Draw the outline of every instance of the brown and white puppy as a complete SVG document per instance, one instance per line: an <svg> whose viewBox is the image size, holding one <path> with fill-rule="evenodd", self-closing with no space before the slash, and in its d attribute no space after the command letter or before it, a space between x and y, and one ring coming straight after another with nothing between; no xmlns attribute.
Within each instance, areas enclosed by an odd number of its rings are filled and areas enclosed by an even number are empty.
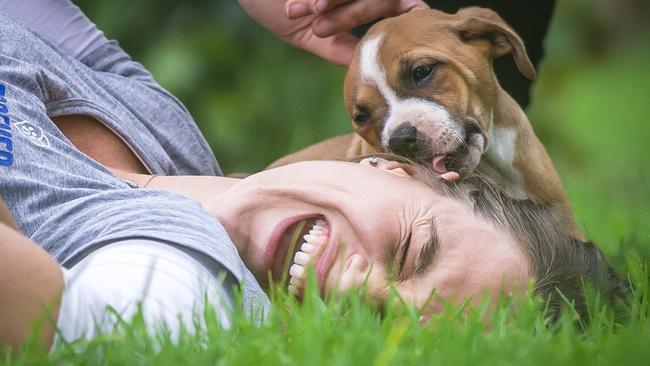
<svg viewBox="0 0 650 366"><path fill-rule="evenodd" d="M519 71L529 79L535 78L535 71L526 53L523 41L493 10L471 7L449 14L435 10L415 11L382 21L373 26L359 43L345 79L344 101L356 134L335 137L278 160L272 167L302 160L343 159L378 151L397 153L423 164L443 175L462 178L476 169L498 180L506 180L514 188L512 196L553 204L567 218L567 222L577 237L582 237L576 226L560 179L545 149L535 135L525 114L516 102L500 87L492 67L493 59L511 53Z"/></svg>

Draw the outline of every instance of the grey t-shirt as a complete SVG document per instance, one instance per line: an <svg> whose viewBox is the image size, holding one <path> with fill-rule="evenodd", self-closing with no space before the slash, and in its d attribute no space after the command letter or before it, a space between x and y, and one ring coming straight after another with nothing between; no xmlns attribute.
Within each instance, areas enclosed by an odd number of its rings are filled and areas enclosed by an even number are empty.
<svg viewBox="0 0 650 366"><path fill-rule="evenodd" d="M118 135L131 149L151 173L163 175L221 175L220 169L209 147L189 113L179 101L159 86L142 66L134 61L113 41L98 48L79 61L70 57L46 39L31 32L21 24L0 13L0 195L7 203L23 233L39 244L64 266L70 267L90 251L102 246L128 239L143 238L199 251L227 269L236 280L244 284L245 303L259 302L266 307L268 299L243 263L221 224L193 201L182 196L162 191L146 189L132 189L100 164L75 148L52 122L51 117L75 114L90 115Z"/></svg>

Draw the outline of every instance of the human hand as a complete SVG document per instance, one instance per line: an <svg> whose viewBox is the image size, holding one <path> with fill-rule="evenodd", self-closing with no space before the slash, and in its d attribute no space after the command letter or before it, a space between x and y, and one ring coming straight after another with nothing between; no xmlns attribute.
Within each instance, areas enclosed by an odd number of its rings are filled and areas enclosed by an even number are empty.
<svg viewBox="0 0 650 366"><path fill-rule="evenodd" d="M351 29L382 17L394 16L412 10L429 8L422 0L240 0L241 7L256 21L287 42L297 47L308 51L338 65L347 66L350 62L358 39L348 33Z"/></svg>

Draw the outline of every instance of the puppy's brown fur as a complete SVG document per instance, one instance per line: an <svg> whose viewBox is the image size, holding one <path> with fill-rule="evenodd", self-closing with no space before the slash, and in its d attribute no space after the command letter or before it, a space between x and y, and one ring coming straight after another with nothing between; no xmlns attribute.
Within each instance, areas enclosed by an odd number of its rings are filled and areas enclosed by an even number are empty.
<svg viewBox="0 0 650 366"><path fill-rule="evenodd" d="M493 59L511 53L518 69L526 78L535 78L535 71L526 53L523 41L496 13L488 9L472 7L450 14L434 10L416 11L382 21L373 26L360 42L345 79L344 92L345 106L353 120L354 134L334 137L277 160L270 167L306 160L340 160L380 151L401 153L425 165L434 163L437 156L444 156L446 166L464 176L477 169L514 188L511 193L515 198L526 198L554 205L566 219L568 225L576 237L582 237L576 225L560 179L545 149L535 135L525 114L516 102L500 87L492 67ZM394 143L404 125L416 132L404 150ZM424 78L418 78L428 70L432 71ZM409 111L411 104L417 110Z"/></svg>

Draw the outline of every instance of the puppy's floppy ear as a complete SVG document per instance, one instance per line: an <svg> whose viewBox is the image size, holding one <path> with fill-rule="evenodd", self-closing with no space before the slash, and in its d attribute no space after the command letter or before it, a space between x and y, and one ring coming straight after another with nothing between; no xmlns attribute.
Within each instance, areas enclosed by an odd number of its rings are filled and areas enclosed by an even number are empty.
<svg viewBox="0 0 650 366"><path fill-rule="evenodd" d="M522 40L508 24L495 12L487 8L473 7L460 9L456 14L460 19L457 27L459 36L463 41L468 43L479 40L486 40L490 42L491 46L491 57L496 58L512 52L518 70L526 77L531 80L536 77L536 72L526 52L524 44Z"/></svg>

